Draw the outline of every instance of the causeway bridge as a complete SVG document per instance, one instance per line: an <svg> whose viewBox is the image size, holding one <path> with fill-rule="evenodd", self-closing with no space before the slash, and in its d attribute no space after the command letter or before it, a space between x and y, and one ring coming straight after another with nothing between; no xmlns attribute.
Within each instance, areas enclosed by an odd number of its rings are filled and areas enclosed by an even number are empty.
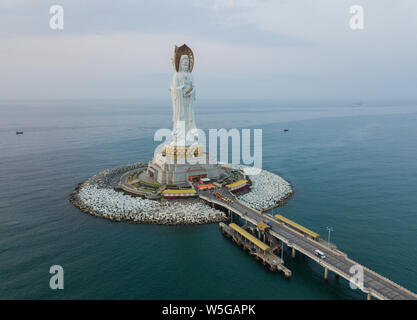
<svg viewBox="0 0 417 320"><path fill-rule="evenodd" d="M336 249L331 248L301 232L287 225L281 221L270 215L265 214L246 205L238 200L230 191L225 188L218 187L215 189L198 191L199 197L205 201L222 207L228 210L229 214L232 220L234 214L238 215L247 222L255 226L259 223L267 223L270 227L267 232L287 246L292 249L292 257L295 258L296 252L301 253L315 261L324 268L324 277L327 281L329 270L349 281L354 274L349 273L352 267L363 269L363 283L354 283L360 290L367 294L368 301L374 297L381 300L417 300L416 294L386 278L348 258L346 254ZM324 260L314 253L317 248L327 256ZM215 196L215 192L220 193L222 198Z"/></svg>

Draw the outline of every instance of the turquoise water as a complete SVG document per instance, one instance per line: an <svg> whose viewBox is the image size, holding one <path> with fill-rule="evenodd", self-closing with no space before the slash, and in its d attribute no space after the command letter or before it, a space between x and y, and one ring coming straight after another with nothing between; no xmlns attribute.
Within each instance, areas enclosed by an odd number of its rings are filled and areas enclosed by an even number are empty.
<svg viewBox="0 0 417 320"><path fill-rule="evenodd" d="M226 238L221 236L216 224L200 226L161 226L114 223L83 214L68 202L68 195L78 183L106 168L151 159L154 150L153 134L156 129L170 126L170 101L155 102L137 101L84 101L26 102L0 102L0 299L7 299L317 299L364 299L364 294L350 289L348 283L331 275L328 284L323 281L321 267L299 255L294 261L286 254L287 265L294 273L289 281L277 273L271 273ZM417 106L375 103L358 107L348 102L199 101L196 120L203 128L238 127L263 128L263 167L288 179L294 185L295 195L283 208L278 209L281 213L327 237L326 226L333 226L332 240L352 258L412 290L417 292L417 208ZM49 289L49 267L55 264L63 265L65 272L65 289L59 292ZM15 130L25 130L24 135L16 136Z"/></svg>

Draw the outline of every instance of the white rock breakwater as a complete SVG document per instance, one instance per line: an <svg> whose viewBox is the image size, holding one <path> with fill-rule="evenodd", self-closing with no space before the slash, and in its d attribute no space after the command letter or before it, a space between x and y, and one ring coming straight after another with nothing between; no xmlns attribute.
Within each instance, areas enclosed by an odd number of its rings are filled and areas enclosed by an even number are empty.
<svg viewBox="0 0 417 320"><path fill-rule="evenodd" d="M200 224L204 223L224 221L225 217L224 213L218 210L213 209L199 200L194 200L168 201L161 203L155 200L144 199L137 197L132 197L108 188L99 189L93 185L88 185L81 188L78 195L80 202L84 204L84 210L95 215L115 221L129 221L141 223L158 224Z"/></svg>
<svg viewBox="0 0 417 320"><path fill-rule="evenodd" d="M250 175L249 177L252 183L251 192L238 196L238 199L252 208L263 211L282 204L293 194L291 184L279 176L266 170L261 170L259 174L255 175ZM227 166L242 170L246 167L242 165L235 165L231 166Z"/></svg>
<svg viewBox="0 0 417 320"><path fill-rule="evenodd" d="M117 186L121 176L128 171L147 166L147 163L136 163L129 165L108 169L99 173L80 184L70 196L70 201L81 210L89 214L114 221L126 221L151 224L199 224L219 222L227 220L226 216L222 211L214 209L198 199L176 200L153 200L130 196L114 190ZM264 170L258 174L249 176L252 183L250 192L238 196L239 200L258 210L264 210L282 203L292 195L291 185L279 176ZM227 165L237 169L244 169L242 165Z"/></svg>
<svg viewBox="0 0 417 320"><path fill-rule="evenodd" d="M227 220L225 214L221 211L212 208L198 199L161 201L145 199L138 197L133 197L114 190L117 185L120 178L125 172L142 167L147 165L147 163L138 163L132 165L124 166L106 170L92 177L81 184L78 187L70 196L70 201L81 210L92 215L108 219L114 221L127 221L139 223L156 224L200 224L218 222Z"/></svg>

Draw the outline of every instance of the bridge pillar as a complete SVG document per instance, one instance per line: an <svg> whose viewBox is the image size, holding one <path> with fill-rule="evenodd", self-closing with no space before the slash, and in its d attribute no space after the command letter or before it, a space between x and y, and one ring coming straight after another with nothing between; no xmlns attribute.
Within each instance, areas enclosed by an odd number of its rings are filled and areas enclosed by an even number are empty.
<svg viewBox="0 0 417 320"><path fill-rule="evenodd" d="M329 268L325 267L324 274L324 279L327 280L328 280L328 269Z"/></svg>
<svg viewBox="0 0 417 320"><path fill-rule="evenodd" d="M372 294L369 292L367 295L367 300L372 300Z"/></svg>
<svg viewBox="0 0 417 320"><path fill-rule="evenodd" d="M296 251L294 247L292 249L292 258L294 259L296 256Z"/></svg>

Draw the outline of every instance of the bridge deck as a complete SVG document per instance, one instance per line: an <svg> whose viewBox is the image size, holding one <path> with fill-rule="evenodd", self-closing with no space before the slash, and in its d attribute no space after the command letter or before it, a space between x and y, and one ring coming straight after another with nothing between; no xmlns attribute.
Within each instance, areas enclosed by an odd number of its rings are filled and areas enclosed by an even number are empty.
<svg viewBox="0 0 417 320"><path fill-rule="evenodd" d="M334 272L349 281L353 275L349 272L354 265L363 268L364 281L362 286L358 286L362 291L382 300L400 300L417 299L417 295L401 286L348 258L346 254L338 250L332 249L291 228L272 216L264 214L240 202L234 195L224 188L216 188L215 190L199 191L199 197L204 200L221 206L230 210L244 219L256 226L258 222L270 222L271 226L269 233L285 243L289 246L309 257L325 268ZM218 198L213 195L213 191L222 193L225 198L233 199L233 201L225 201ZM317 256L313 250L319 249L326 255L326 259L322 259Z"/></svg>

